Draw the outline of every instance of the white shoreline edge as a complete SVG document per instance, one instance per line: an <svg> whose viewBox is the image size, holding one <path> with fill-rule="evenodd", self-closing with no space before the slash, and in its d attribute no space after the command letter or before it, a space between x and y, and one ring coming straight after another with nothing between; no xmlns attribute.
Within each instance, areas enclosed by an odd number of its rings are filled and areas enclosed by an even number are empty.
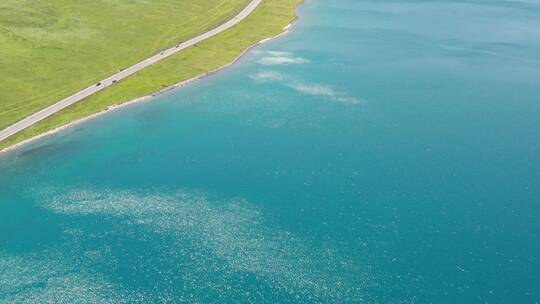
<svg viewBox="0 0 540 304"><path fill-rule="evenodd" d="M94 113L41 134L35 136L4 148L0 151L0 155L9 152L43 138L49 136L97 117L128 106L137 103L145 101L151 101L156 97L170 91L184 87L192 83L210 76L219 72L231 66L240 60L251 50L271 40L276 39L289 33L294 22L294 21L283 28L283 32L255 43L244 50L235 58L230 62L213 70L196 76L165 88L156 92L119 104L114 104L110 106L105 110Z"/></svg>

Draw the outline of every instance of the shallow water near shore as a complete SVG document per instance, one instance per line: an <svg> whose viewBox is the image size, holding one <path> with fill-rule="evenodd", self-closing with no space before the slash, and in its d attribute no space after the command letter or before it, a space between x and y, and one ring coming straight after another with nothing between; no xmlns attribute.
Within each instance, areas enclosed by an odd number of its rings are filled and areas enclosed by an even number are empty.
<svg viewBox="0 0 540 304"><path fill-rule="evenodd" d="M146 103L135 104L85 122L0 156L0 303L536 303L540 301L540 139L540 3L533 1L342 1L338 3L310 0L299 8L301 17L289 34L255 49L231 68Z"/></svg>

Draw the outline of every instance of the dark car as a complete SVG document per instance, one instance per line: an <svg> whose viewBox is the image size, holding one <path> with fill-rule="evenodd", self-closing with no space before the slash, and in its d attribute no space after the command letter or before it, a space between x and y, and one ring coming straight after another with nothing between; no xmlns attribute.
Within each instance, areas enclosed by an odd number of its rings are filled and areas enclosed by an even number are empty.
<svg viewBox="0 0 540 304"><path fill-rule="evenodd" d="M98 86L102 85L101 84L101 82L99 82L95 85Z"/></svg>

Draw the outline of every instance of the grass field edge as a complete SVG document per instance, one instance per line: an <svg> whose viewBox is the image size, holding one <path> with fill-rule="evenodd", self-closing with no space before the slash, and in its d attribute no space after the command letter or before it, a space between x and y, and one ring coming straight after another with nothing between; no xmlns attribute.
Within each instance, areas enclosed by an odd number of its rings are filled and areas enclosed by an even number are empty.
<svg viewBox="0 0 540 304"><path fill-rule="evenodd" d="M49 121L62 116L64 111L59 112L35 125L16 134L0 143L0 153L5 153L11 151L42 138L56 133L65 129L84 122L91 119L139 102L150 101L156 97L164 93L190 84L203 79L231 66L247 54L251 50L264 43L282 36L286 34L291 30L291 26L299 17L295 10L306 0L296 0L292 7L292 17L286 22L280 25L282 31L276 35L264 38L250 45L244 49L232 60L227 61L217 68L209 70L188 79L185 79L149 94L142 95L124 102L111 102L105 110L99 110L81 117L78 117L71 121L68 121L59 125L53 125L36 129L36 127L46 125ZM93 96L90 96L77 103L83 103ZM68 109L74 106L72 104Z"/></svg>

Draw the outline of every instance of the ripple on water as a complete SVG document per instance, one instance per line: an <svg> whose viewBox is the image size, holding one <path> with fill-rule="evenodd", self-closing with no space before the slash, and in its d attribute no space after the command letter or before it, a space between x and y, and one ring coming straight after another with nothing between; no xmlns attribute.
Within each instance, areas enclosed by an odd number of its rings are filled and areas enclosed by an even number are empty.
<svg viewBox="0 0 540 304"><path fill-rule="evenodd" d="M95 274L90 274L73 269L73 265L67 257L60 258L59 253L46 251L36 255L14 256L0 252L0 303L17 303L24 304L41 303L99 303L135 303L135 298L124 297L109 283Z"/></svg>
<svg viewBox="0 0 540 304"><path fill-rule="evenodd" d="M203 193L180 191L169 193L140 194L127 191L84 189L73 189L62 193L49 189L39 206L50 212L74 218L92 218L94 223L109 225L106 230L90 231L76 220L70 221L72 227L66 227L62 248L56 248L65 256L60 259L54 255L45 253L30 259L26 257L3 258L2 263L9 263L10 272L2 274L3 294L22 303L36 303L35 296L40 294L69 303L76 298L95 303L120 303L115 299L146 300L202 302L219 299L228 302L271 302L275 299L287 299L291 302L318 301L333 303L354 300L361 303L364 290L370 286L373 277L353 260L329 246L315 246L289 232L269 224L260 210L244 199L221 200ZM154 282L136 293L120 280L116 281L115 274L120 268L129 276L145 277ZM116 247L114 243L130 238L147 245L149 249ZM105 271L99 266L106 260L113 260ZM99 240L100 245L88 248L92 240ZM130 259L129 268L121 264ZM28 272L16 270L27 266ZM70 265L80 265L80 269L73 269Z"/></svg>

